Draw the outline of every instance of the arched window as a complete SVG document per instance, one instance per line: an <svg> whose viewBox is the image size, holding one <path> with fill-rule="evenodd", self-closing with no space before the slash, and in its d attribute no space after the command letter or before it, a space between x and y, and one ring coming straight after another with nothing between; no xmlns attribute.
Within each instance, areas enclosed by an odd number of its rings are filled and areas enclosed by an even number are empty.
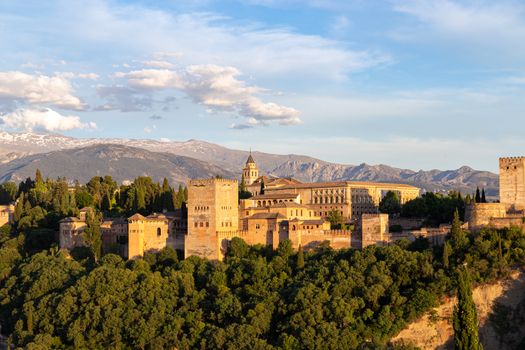
<svg viewBox="0 0 525 350"><path fill-rule="evenodd" d="M157 229L157 236L161 236L162 232L161 228L159 226Z"/></svg>

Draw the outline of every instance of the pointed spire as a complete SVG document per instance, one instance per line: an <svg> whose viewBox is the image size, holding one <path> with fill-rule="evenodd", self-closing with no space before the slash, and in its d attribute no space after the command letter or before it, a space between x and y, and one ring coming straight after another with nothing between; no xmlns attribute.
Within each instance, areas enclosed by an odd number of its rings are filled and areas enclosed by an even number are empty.
<svg viewBox="0 0 525 350"><path fill-rule="evenodd" d="M252 156L251 147L250 150L249 156L247 160L246 164L250 164L251 163L255 164L255 162Z"/></svg>

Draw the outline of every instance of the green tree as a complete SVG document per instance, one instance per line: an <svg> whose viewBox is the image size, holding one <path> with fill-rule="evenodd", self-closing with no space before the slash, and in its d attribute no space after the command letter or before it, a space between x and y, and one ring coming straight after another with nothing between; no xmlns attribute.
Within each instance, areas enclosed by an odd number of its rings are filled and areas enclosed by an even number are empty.
<svg viewBox="0 0 525 350"><path fill-rule="evenodd" d="M80 190L75 192L75 198L78 208L90 207L93 206L93 198L90 193L84 190Z"/></svg>
<svg viewBox="0 0 525 350"><path fill-rule="evenodd" d="M445 242L443 246L443 252L442 257L443 267L446 269L450 268L449 267L449 258L452 252L452 249L449 242Z"/></svg>
<svg viewBox="0 0 525 350"><path fill-rule="evenodd" d="M481 196L479 188L479 186L476 190L475 199L475 203L481 203Z"/></svg>
<svg viewBox="0 0 525 350"><path fill-rule="evenodd" d="M401 211L401 204L398 193L393 191L388 191L381 201L379 205L379 209L382 213L386 213L390 215L399 214Z"/></svg>
<svg viewBox="0 0 525 350"><path fill-rule="evenodd" d="M102 251L102 238L100 230L100 217L95 213L88 211L86 218L86 227L83 234L84 242L89 249L95 262L97 262L101 256Z"/></svg>
<svg viewBox="0 0 525 350"><path fill-rule="evenodd" d="M485 192L485 190L483 187L481 194L481 203L487 203Z"/></svg>
<svg viewBox="0 0 525 350"><path fill-rule="evenodd" d="M451 232L451 237L454 239L460 236L462 233L463 232L461 226L462 225L459 216L459 212L457 208L456 209L454 212L453 220L452 222L451 229L450 234Z"/></svg>
<svg viewBox="0 0 525 350"><path fill-rule="evenodd" d="M471 284L469 275L465 268L460 270L458 278L457 296L458 300L457 304L454 308L453 319L454 339L455 350L482 350L483 348L478 337L478 328L477 311L472 296Z"/></svg>
<svg viewBox="0 0 525 350"><path fill-rule="evenodd" d="M242 174L241 183L240 181L239 190L239 199L248 199L252 197L252 196L251 192L247 191L246 188L245 178L244 174Z"/></svg>
<svg viewBox="0 0 525 350"><path fill-rule="evenodd" d="M10 204L15 201L18 190L18 189L17 185L13 182L7 182L0 184L0 205L5 205Z"/></svg>
<svg viewBox="0 0 525 350"><path fill-rule="evenodd" d="M297 269L303 269L305 265L304 254L302 246L303 245L299 245L297 256L297 264L296 262Z"/></svg>
<svg viewBox="0 0 525 350"><path fill-rule="evenodd" d="M328 214L327 219L330 223L331 225L331 229L340 229L343 222L343 218L340 211L335 209L332 209Z"/></svg>
<svg viewBox="0 0 525 350"><path fill-rule="evenodd" d="M36 171L35 178L35 182L38 186L38 184L42 184L44 181L40 170L38 168Z"/></svg>

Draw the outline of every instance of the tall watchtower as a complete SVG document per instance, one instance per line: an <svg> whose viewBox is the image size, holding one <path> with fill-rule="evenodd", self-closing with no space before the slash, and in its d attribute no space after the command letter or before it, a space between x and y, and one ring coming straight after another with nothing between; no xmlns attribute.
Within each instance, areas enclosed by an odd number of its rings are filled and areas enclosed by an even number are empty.
<svg viewBox="0 0 525 350"><path fill-rule="evenodd" d="M243 174L245 182L245 185L250 185L254 183L259 177L259 170L250 152L250 154L248 158L245 166L243 170Z"/></svg>
<svg viewBox="0 0 525 350"><path fill-rule="evenodd" d="M184 250L185 254L185 258L194 255L207 258L212 260L216 260L220 258L220 249L217 234L221 232L231 232L238 231L239 220L238 197L238 180L216 179L207 179L205 180L191 180L188 185L188 232L185 238Z"/></svg>
<svg viewBox="0 0 525 350"><path fill-rule="evenodd" d="M516 210L525 210L525 157L512 157L508 158L499 158L499 170L500 174L499 178L500 190L500 202L506 205L507 209Z"/></svg>

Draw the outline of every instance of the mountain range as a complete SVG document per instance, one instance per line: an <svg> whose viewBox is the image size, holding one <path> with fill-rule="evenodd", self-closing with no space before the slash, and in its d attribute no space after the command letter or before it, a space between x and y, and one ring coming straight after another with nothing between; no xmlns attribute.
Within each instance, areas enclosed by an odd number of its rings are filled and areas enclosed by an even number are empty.
<svg viewBox="0 0 525 350"><path fill-rule="evenodd" d="M231 149L215 144L197 140L180 141L165 141L130 139L112 139L96 138L82 139L53 134L21 133L11 133L0 130L0 181L18 181L32 175L38 167L45 176L54 178L59 176L84 182L96 175L111 175L118 181L131 180L138 175L148 175L157 181L166 176L172 183L182 183L192 178L216 176L239 177L249 152ZM396 182L414 185L428 191L440 191L459 190L465 193L473 193L477 187L485 188L489 197L498 197L498 175L487 171L479 171L466 166L453 170L441 170L417 171L396 168L386 165L369 165L365 163L358 165L350 165L331 163L308 156L291 154L281 155L253 151L253 155L262 173L282 177L293 177L302 181L331 181L350 180Z"/></svg>

